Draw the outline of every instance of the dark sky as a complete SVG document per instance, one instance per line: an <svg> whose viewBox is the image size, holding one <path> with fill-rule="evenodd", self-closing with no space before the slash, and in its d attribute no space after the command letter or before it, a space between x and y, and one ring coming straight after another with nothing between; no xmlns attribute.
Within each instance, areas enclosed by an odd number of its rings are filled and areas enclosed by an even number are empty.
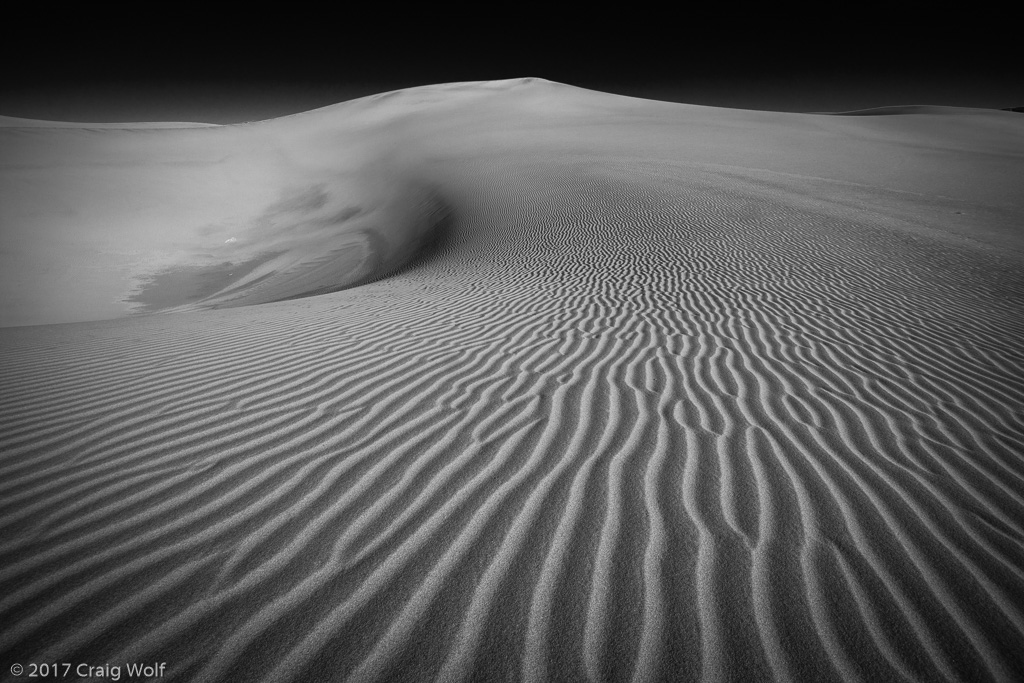
<svg viewBox="0 0 1024 683"><path fill-rule="evenodd" d="M181 120L223 123L271 118L386 90L434 83L536 76L604 91L696 104L787 111L840 111L897 104L934 104L998 108L1024 105L1024 90L1006 16L949 16L943 21L831 6L821 17L803 15L754 17L740 23L741 6L718 15L667 15L628 20L607 16L599 30L573 25L554 25L547 16L513 11L488 13L468 26L451 17L388 15L344 19L310 15L278 5L261 15L253 6L232 19L182 16L151 18L128 27L111 18L91 15L36 34L41 38L30 44L4 40L1 57L6 67L0 81L0 114L33 118L84 121Z"/></svg>

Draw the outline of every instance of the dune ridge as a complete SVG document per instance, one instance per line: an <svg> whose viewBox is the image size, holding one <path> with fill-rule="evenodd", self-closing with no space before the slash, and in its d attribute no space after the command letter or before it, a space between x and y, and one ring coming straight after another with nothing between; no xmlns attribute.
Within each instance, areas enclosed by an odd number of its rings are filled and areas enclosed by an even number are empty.
<svg viewBox="0 0 1024 683"><path fill-rule="evenodd" d="M276 139L345 139L346 111L394 106L378 117L404 150L389 166L388 187L430 187L443 207L443 229L411 247L377 278L327 294L254 305L0 330L0 650L9 661L166 661L175 680L629 680L1013 680L1024 668L1024 294L1019 197L1000 175L1024 159L1024 128L998 115L975 125L952 114L915 133L891 129L885 117L828 117L720 111L622 99L535 80L427 89L265 123ZM941 133L964 149L953 155L919 143ZM894 143L903 156L901 176L888 183ZM967 169L984 177L957 185L946 179ZM402 99L434 101L417 115Z"/></svg>
<svg viewBox="0 0 1024 683"><path fill-rule="evenodd" d="M54 121L0 115L0 127L19 128L75 128L98 129L157 129L180 128L214 127L218 124L194 122L149 122L97 123Z"/></svg>

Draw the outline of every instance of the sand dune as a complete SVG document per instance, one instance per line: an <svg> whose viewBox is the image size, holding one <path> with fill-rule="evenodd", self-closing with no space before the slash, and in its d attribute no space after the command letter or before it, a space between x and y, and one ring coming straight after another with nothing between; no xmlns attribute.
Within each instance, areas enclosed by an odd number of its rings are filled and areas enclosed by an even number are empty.
<svg viewBox="0 0 1024 683"><path fill-rule="evenodd" d="M87 123L43 120L14 117L0 115L0 127L27 128L67 128L100 130L101 129L164 129L213 127L217 124L191 122L132 122L110 123Z"/></svg>
<svg viewBox="0 0 1024 683"><path fill-rule="evenodd" d="M949 110L886 116L830 116L741 111L643 101L528 79L411 89L257 124L174 130L0 129L4 323L0 336L0 639L5 676L12 662L164 663L175 680L497 681L1018 680L1024 665L1024 125L1015 113Z"/></svg>

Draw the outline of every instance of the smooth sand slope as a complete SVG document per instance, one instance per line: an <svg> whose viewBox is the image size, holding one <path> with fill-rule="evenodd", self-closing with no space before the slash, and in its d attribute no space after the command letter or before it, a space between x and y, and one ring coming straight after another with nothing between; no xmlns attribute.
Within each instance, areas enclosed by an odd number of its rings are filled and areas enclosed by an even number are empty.
<svg viewBox="0 0 1024 683"><path fill-rule="evenodd" d="M1010 112L907 107L870 117L766 113L647 102L530 79L416 88L257 124L193 129L0 127L0 277L3 323L0 341L0 676L15 662L167 663L168 676L178 680L501 681L1020 680L1024 661L1024 117Z"/></svg>

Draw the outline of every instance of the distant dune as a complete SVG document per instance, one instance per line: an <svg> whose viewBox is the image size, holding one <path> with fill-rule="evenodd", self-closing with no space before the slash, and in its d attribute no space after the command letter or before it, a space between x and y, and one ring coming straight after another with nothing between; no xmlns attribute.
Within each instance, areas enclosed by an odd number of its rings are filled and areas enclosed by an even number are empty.
<svg viewBox="0 0 1024 683"><path fill-rule="evenodd" d="M115 123L81 123L58 121L50 121L4 116L0 115L0 127L33 128L55 128L122 129L166 129L212 127L216 124L181 122L137 122Z"/></svg>
<svg viewBox="0 0 1024 683"><path fill-rule="evenodd" d="M65 662L118 665L166 661L168 679L206 681L763 681L1018 681L1024 664L1024 122L1015 112L899 107L840 116L731 110L619 97L537 79L416 87L256 124L193 127L0 124L0 397L0 663Z"/></svg>
<svg viewBox="0 0 1024 683"><path fill-rule="evenodd" d="M902 115L935 115L962 116L970 114L992 115L993 109L924 105L904 105L902 106L888 106L841 112L833 114L844 116L879 116Z"/></svg>

